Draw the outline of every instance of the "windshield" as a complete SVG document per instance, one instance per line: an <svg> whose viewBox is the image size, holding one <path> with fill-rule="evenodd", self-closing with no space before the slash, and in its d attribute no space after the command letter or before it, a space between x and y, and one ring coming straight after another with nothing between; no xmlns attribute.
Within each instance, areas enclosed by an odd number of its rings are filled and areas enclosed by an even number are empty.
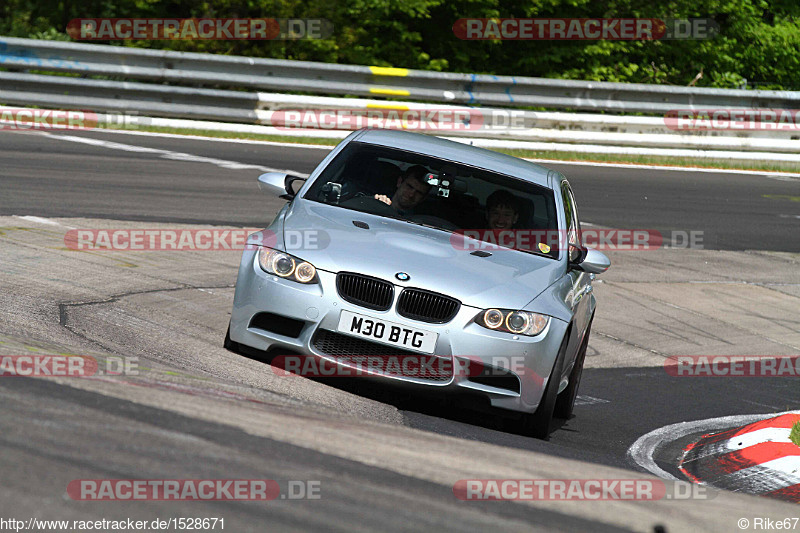
<svg viewBox="0 0 800 533"><path fill-rule="evenodd" d="M352 142L324 170L305 195L305 199L384 217L389 217L454 233L462 245L475 249L486 249L496 245L554 258L558 258L557 221L553 191L516 178L453 162L415 153L357 142Z"/></svg>

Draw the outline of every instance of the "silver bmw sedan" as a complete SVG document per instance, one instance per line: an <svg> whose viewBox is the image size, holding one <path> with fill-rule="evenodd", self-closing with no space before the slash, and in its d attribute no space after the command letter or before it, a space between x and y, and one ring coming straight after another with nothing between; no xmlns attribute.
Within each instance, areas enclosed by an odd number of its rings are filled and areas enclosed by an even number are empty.
<svg viewBox="0 0 800 533"><path fill-rule="evenodd" d="M307 179L272 172L258 177L261 190L288 200L268 228L250 236L241 260L226 347L235 351L246 348L303 358L283 366L299 374L364 376L481 395L495 408L520 412L524 430L533 437L548 438L552 417L569 418L573 412L595 308L592 279L611 265L603 253L582 246L579 216L570 185L562 174L514 157L426 135L400 131L368 129L354 132L331 151Z"/></svg>

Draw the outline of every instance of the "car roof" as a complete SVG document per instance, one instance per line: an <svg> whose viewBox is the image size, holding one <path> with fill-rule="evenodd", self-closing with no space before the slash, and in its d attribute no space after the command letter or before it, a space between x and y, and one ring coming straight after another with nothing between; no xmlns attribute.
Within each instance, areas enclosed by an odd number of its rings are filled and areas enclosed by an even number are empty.
<svg viewBox="0 0 800 533"><path fill-rule="evenodd" d="M545 167L512 156L430 135L398 130L366 128L362 130L360 135L356 136L353 141L395 148L448 160L515 177L549 189L548 175L551 171Z"/></svg>

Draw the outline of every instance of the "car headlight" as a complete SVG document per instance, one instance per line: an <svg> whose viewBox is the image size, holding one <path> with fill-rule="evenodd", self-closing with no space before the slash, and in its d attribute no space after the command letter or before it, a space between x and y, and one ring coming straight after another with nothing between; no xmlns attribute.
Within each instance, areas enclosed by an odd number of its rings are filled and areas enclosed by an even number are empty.
<svg viewBox="0 0 800 533"><path fill-rule="evenodd" d="M516 334L530 336L535 336L541 333L547 325L549 320L548 316L525 311L492 308L482 311L475 318L476 323L486 328Z"/></svg>
<svg viewBox="0 0 800 533"><path fill-rule="evenodd" d="M305 284L313 283L317 283L316 268L310 263L302 260L286 253L264 247L260 247L258 253L258 260L260 268L268 273L276 275L283 278Z"/></svg>

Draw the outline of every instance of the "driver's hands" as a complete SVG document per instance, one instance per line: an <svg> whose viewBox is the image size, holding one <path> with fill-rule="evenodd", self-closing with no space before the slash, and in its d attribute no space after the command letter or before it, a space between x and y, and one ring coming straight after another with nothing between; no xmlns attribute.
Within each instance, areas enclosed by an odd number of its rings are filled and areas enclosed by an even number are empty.
<svg viewBox="0 0 800 533"><path fill-rule="evenodd" d="M377 193L374 197L375 199L380 201L388 205L392 204L391 200L388 196L384 195L377 195Z"/></svg>

